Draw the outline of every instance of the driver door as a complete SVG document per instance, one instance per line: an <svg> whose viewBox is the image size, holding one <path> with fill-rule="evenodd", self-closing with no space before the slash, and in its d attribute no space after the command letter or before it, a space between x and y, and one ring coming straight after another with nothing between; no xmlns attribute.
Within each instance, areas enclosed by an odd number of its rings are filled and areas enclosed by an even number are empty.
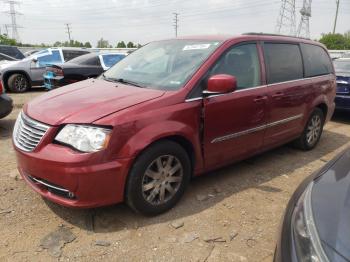
<svg viewBox="0 0 350 262"><path fill-rule="evenodd" d="M204 99L204 144L205 164L208 169L215 168L247 157L254 154L261 149L267 120L267 106L268 100L266 86L263 86L261 81L261 64L259 58L258 48L256 43L248 43L231 47L216 63L209 74L209 76L220 74L228 74L236 77L237 81L237 90L231 93L219 95L210 96Z"/></svg>

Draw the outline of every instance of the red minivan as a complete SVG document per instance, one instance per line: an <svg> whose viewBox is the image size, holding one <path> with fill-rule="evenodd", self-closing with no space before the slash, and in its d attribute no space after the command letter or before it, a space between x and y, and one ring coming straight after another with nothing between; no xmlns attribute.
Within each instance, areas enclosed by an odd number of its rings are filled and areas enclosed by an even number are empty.
<svg viewBox="0 0 350 262"><path fill-rule="evenodd" d="M153 42L137 50L96 79L90 79L44 94L25 105L16 122L13 135L19 170L26 182L41 195L61 205L84 208L115 204L124 201L133 209L147 215L159 214L173 207L183 194L190 178L243 159L292 141L302 149L309 150L315 147L320 138L324 124L333 114L336 89L336 80L332 63L325 47L319 43L301 38L259 34L247 34L234 37L215 36L205 37L190 37Z"/></svg>

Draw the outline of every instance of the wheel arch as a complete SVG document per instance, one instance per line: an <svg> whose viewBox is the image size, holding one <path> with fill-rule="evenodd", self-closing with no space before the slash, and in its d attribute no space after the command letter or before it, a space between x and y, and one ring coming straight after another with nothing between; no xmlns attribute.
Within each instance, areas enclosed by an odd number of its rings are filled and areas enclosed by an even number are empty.
<svg viewBox="0 0 350 262"><path fill-rule="evenodd" d="M3 83L6 90L7 91L9 90L8 83L8 79L9 79L11 75L16 74L20 74L24 75L27 78L29 85L30 88L32 84L31 81L31 79L29 75L26 71L22 70L9 70L11 71L6 71L3 75L2 80L3 78Z"/></svg>

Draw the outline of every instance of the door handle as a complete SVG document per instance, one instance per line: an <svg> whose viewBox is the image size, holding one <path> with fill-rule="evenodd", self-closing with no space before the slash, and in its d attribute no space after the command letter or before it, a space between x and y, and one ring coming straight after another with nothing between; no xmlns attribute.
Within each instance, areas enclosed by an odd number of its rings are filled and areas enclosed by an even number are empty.
<svg viewBox="0 0 350 262"><path fill-rule="evenodd" d="M255 103L259 103L264 101L267 100L267 96L257 96L254 100Z"/></svg>
<svg viewBox="0 0 350 262"><path fill-rule="evenodd" d="M273 93L272 98L277 99L281 99L282 96L283 98L284 94L283 92L278 92L274 94Z"/></svg>

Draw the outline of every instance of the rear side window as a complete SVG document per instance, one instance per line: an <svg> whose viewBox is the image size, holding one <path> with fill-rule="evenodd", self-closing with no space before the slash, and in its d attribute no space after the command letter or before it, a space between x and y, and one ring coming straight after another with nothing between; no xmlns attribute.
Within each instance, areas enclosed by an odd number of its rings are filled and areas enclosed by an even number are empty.
<svg viewBox="0 0 350 262"><path fill-rule="evenodd" d="M64 58L65 61L69 61L73 59L82 55L90 53L88 51L72 50L63 50L63 54Z"/></svg>
<svg viewBox="0 0 350 262"><path fill-rule="evenodd" d="M117 54L109 54L105 55L102 55L103 61L106 67L111 67L115 64L121 60L125 57L125 55Z"/></svg>
<svg viewBox="0 0 350 262"><path fill-rule="evenodd" d="M270 84L288 81L299 79L303 79L303 66L302 59L299 47L297 44L271 43L264 43L264 50L266 62L267 76L268 83Z"/></svg>
<svg viewBox="0 0 350 262"><path fill-rule="evenodd" d="M306 44L302 44L301 47L302 52L304 60L305 70L305 77L310 77L328 74L333 73L332 63L328 55L324 49L318 46L314 45Z"/></svg>

